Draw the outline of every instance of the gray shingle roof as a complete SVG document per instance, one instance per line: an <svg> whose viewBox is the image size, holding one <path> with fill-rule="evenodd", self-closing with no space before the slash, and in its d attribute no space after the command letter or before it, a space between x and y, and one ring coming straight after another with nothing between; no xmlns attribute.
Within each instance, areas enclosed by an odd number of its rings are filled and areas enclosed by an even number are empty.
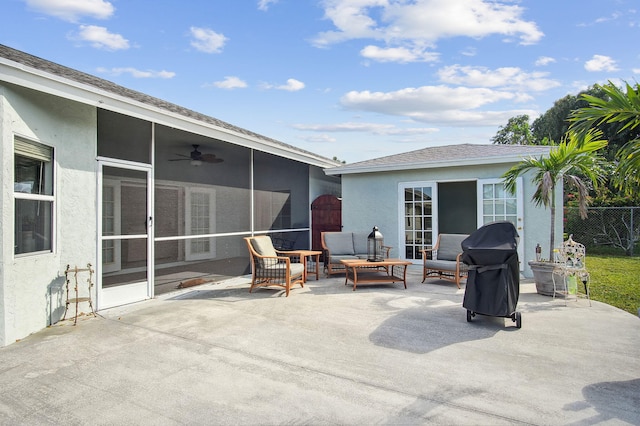
<svg viewBox="0 0 640 426"><path fill-rule="evenodd" d="M428 168L516 162L523 158L531 156L538 156L549 153L551 146L525 145L464 144L463 144L457 145L437 146L373 159L340 166L326 170L327 174L331 175L417 169Z"/></svg>
<svg viewBox="0 0 640 426"><path fill-rule="evenodd" d="M72 69L0 44L0 57L60 77L133 100L157 108L237 133L272 144L278 145L283 149L300 153L330 163L338 164L338 162L299 148L239 127L223 121L148 95L124 87L111 82L77 70Z"/></svg>

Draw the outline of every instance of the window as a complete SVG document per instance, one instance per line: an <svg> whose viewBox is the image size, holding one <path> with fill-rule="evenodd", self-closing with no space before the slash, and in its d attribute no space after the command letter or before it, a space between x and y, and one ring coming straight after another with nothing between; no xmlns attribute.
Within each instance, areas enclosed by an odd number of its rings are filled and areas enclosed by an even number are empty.
<svg viewBox="0 0 640 426"><path fill-rule="evenodd" d="M185 201L187 226L186 235L209 235L215 233L215 207L216 193L214 189L201 187L193 187L186 190L186 203ZM216 247L212 237L205 238L197 238L188 240L185 249L186 260L202 260L215 258L216 254Z"/></svg>
<svg viewBox="0 0 640 426"><path fill-rule="evenodd" d="M53 148L34 142L23 139L15 138L14 187L15 211L15 231L14 254L22 254L52 250L54 198L53 177Z"/></svg>
<svg viewBox="0 0 640 426"><path fill-rule="evenodd" d="M494 221L505 220L512 222L517 228L518 224L517 220L518 214L517 205L517 199L516 195L511 195L506 191L502 182L482 183L482 224L486 224Z"/></svg>

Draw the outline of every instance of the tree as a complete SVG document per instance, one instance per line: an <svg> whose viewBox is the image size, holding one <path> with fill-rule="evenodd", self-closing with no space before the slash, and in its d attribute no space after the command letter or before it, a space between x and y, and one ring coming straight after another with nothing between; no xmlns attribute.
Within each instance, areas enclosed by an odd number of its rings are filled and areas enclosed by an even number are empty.
<svg viewBox="0 0 640 426"><path fill-rule="evenodd" d="M510 118L506 126L501 126L496 134L491 140L495 144L527 145L532 143L533 138L530 130L529 119L528 115L524 114Z"/></svg>
<svg viewBox="0 0 640 426"><path fill-rule="evenodd" d="M533 172L532 181L536 188L531 200L538 206L543 206L550 209L551 223L549 253L548 259L553 259L553 250L555 243L555 229L556 205L555 188L562 178L569 188L575 188L581 217L586 217L589 191L589 183L596 189L603 179L602 163L604 159L595 152L607 146L607 141L600 139L602 135L600 131L588 131L583 133L569 132L557 146L553 147L548 156L532 157L526 158L503 174L505 189L515 195L517 178L527 172Z"/></svg>
<svg viewBox="0 0 640 426"><path fill-rule="evenodd" d="M571 126L571 114L576 110L590 106L584 96L602 99L607 99L608 95L602 87L598 85L594 85L576 95L568 95L554 102L553 106L532 122L531 129L534 139L533 144L542 145L546 145L548 140L557 141L561 140ZM614 161L618 150L632 138L628 129L622 130L622 125L619 123L600 123L595 127L602 131L603 135L609 142L607 146L602 152L603 156L610 161Z"/></svg>
<svg viewBox="0 0 640 426"><path fill-rule="evenodd" d="M618 125L618 134L626 132L630 139L617 151L618 167L613 181L628 194L636 193L640 188L640 136L638 132L640 128L640 86L636 83L635 88L625 82L626 93L610 81L605 85L600 87L606 96L604 99L585 94L581 96L589 105L576 110L570 115L571 128L577 132L584 134L594 127L605 125Z"/></svg>
<svg viewBox="0 0 640 426"><path fill-rule="evenodd" d="M531 128L535 144L540 144L544 140L560 141L567 131L569 127L569 123L568 119L570 112L577 107L577 97L573 95L568 95L554 102L553 106L540 116L533 121Z"/></svg>

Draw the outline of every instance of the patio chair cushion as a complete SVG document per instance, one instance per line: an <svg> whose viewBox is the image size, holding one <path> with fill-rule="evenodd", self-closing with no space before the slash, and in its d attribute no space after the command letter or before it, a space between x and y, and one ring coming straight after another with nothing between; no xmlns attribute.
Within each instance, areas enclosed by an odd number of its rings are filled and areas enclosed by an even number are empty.
<svg viewBox="0 0 640 426"><path fill-rule="evenodd" d="M424 268L429 269L444 271L456 271L456 267L459 267L462 272L468 270L468 266L463 263L458 264L454 261L444 260L427 260L429 259L423 261Z"/></svg>
<svg viewBox="0 0 640 426"><path fill-rule="evenodd" d="M255 251L261 256L274 257L278 256L276 251L273 245L270 237L266 236L257 236L251 239L251 243ZM266 267L268 266L264 259L259 259L260 267Z"/></svg>
<svg viewBox="0 0 640 426"><path fill-rule="evenodd" d="M286 272L287 267L286 263L278 263L276 264L271 264L262 268L261 268L256 271L256 278L277 278L284 279ZM290 263L289 266L290 277L296 277L301 276L304 272L304 265L300 263Z"/></svg>
<svg viewBox="0 0 640 426"><path fill-rule="evenodd" d="M462 252L461 243L468 235L450 234L441 234L439 243L437 251L437 260L456 261L458 254Z"/></svg>

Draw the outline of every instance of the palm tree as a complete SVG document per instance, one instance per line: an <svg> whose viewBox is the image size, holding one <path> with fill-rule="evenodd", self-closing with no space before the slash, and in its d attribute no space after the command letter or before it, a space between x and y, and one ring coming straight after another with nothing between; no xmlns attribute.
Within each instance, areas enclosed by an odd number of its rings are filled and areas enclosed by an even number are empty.
<svg viewBox="0 0 640 426"><path fill-rule="evenodd" d="M579 133L585 133L590 129L602 124L620 123L622 126L617 133L640 128L640 85L636 84L635 88L625 82L626 93L610 81L605 85L600 87L604 93L606 100L585 94L580 97L588 102L588 106L573 111L570 116L571 125L570 130L574 130ZM614 175L615 184L629 195L640 187L640 140L636 131L635 138L626 143L617 153L618 161L617 171Z"/></svg>
<svg viewBox="0 0 640 426"><path fill-rule="evenodd" d="M526 158L503 174L505 189L514 195L516 188L517 178L527 172L533 172L532 181L536 186L536 190L532 197L532 202L550 209L551 223L549 255L548 259L552 261L555 242L556 197L554 195L557 184L562 180L577 191L577 198L581 217L585 218L587 214L589 183L595 188L603 181L604 175L601 165L603 158L595 152L607 146L607 141L600 139L603 134L599 131L588 131L581 134L573 132L568 132L560 143L552 148L548 155L537 158L532 157Z"/></svg>

